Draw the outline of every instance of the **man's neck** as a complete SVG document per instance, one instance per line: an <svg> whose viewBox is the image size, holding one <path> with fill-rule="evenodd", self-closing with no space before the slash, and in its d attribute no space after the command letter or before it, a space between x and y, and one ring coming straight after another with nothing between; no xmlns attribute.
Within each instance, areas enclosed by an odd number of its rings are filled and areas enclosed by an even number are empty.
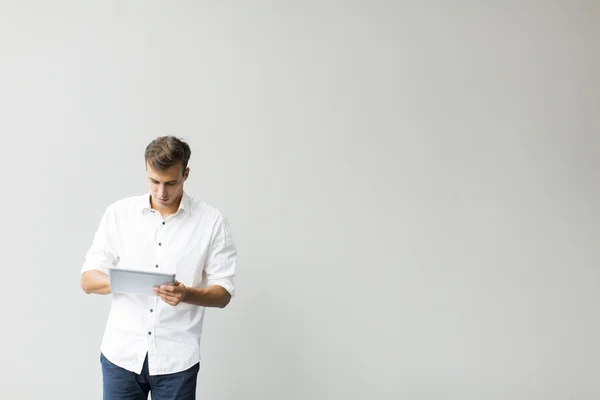
<svg viewBox="0 0 600 400"><path fill-rule="evenodd" d="M152 196L150 196L150 200L151 208L159 212L163 218L163 219L172 214L176 213L179 208L183 196L180 196L178 200L175 201L172 205L167 208L158 207L154 202Z"/></svg>

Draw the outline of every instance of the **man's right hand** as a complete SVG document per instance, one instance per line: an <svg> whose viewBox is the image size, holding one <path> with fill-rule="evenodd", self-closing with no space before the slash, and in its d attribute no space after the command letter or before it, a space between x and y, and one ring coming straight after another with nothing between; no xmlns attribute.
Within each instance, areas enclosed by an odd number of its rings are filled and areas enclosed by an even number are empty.
<svg viewBox="0 0 600 400"><path fill-rule="evenodd" d="M98 270L90 270L83 273L81 277L81 286L85 293L90 294L94 293L103 295L111 293L110 287L110 283L108 275Z"/></svg>

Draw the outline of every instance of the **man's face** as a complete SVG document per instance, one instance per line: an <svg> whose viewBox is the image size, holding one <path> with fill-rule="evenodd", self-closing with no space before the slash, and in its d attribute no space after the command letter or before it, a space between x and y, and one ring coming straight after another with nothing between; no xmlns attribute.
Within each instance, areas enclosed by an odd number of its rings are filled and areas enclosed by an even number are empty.
<svg viewBox="0 0 600 400"><path fill-rule="evenodd" d="M184 172L181 164L174 165L165 171L160 171L153 169L148 163L146 167L150 191L152 198L152 202L154 206L162 208L168 208L178 201L183 194L183 185L189 174L189 168L186 168Z"/></svg>

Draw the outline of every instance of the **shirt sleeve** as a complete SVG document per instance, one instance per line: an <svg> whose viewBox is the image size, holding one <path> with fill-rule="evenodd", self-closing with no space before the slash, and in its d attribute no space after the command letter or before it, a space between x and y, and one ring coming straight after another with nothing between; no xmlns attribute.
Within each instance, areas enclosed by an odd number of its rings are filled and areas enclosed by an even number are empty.
<svg viewBox="0 0 600 400"><path fill-rule="evenodd" d="M226 289L233 298L235 291L233 279L235 275L235 271L237 259L237 251L233 242L229 222L225 217L221 216L217 219L209 251L204 268L204 272L206 279L206 287L218 285Z"/></svg>
<svg viewBox="0 0 600 400"><path fill-rule="evenodd" d="M109 271L109 268L115 266L118 261L118 254L114 245L113 235L113 231L111 228L111 222L112 210L110 206L104 213L93 239L92 245L86 253L84 265L81 269L81 274L90 270L99 270L108 275Z"/></svg>

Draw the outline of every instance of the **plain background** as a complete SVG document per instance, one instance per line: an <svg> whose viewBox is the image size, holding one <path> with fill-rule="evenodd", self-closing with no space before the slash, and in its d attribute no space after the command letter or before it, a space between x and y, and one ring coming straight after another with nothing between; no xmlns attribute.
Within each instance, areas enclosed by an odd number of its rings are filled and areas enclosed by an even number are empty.
<svg viewBox="0 0 600 400"><path fill-rule="evenodd" d="M236 299L225 309L207 311L198 392L200 399L510 399L579 400L600 398L599 188L600 16L599 2L587 1L269 1L2 1L0 5L1 258L2 268L0 395L3 399L101 399L99 347L111 298L85 295L79 287L79 271L103 211L112 201L146 191L143 150L153 138L169 133L188 140L193 152L186 191L218 207L230 220L239 255Z"/></svg>

